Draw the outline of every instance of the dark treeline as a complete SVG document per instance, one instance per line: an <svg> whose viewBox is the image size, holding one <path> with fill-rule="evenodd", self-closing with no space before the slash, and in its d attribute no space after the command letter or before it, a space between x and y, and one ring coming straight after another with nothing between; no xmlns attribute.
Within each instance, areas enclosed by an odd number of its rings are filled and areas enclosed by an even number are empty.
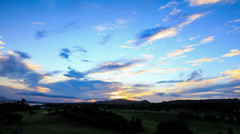
<svg viewBox="0 0 240 134"><path fill-rule="evenodd" d="M87 125L101 127L110 129L114 129L122 131L124 133L134 132L138 132L142 131L142 122L140 118L134 117L129 121L123 117L113 112L98 108L96 105L91 105L87 104L89 105L74 106L66 105L62 107L62 110L59 110L60 108L58 104L58 111L55 106L54 110L55 108L54 112L49 113L54 115L57 114L62 114L64 118L68 120L78 122L76 123Z"/></svg>

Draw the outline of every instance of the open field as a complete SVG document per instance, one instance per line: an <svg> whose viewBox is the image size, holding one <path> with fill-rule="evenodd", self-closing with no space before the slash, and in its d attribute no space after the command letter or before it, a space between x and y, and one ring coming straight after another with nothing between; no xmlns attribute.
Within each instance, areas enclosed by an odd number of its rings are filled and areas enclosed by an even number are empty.
<svg viewBox="0 0 240 134"><path fill-rule="evenodd" d="M155 130L158 123L164 121L170 121L179 120L177 114L178 110L173 110L169 112L163 111L158 112L146 111L139 111L129 110L119 109L115 109L111 111L113 111L129 119L132 117L130 116L135 116L141 118L144 127L144 131L140 133L143 134L152 134ZM240 134L240 125L238 124L227 122L221 122L223 121L218 122L214 122L208 121L204 119L195 120L191 119L193 120L188 120L182 121L186 123L187 123L191 130L193 130L194 134L217 134L218 132L222 132L223 134L227 134L227 128L232 128L234 132L234 134Z"/></svg>
<svg viewBox="0 0 240 134"><path fill-rule="evenodd" d="M31 117L28 112L17 112L24 116L21 122L17 124L7 125L6 124L1 126L1 134L10 134L12 129L19 128L23 129L25 134L54 134L58 133L65 134L117 134L122 132L115 130L108 130L101 128L83 125L63 119L62 115L49 115L46 111L42 110L36 110L37 113ZM179 120L178 115L179 110L163 111L156 112L148 111L138 111L122 109L116 109L110 109L110 110L124 117L129 120L134 116L142 119L143 131L138 134L152 134L155 130L158 123L164 121L172 121ZM232 128L234 133L235 134L240 134L240 128L239 124L228 122L218 121L220 122L213 122L203 119L196 120L190 119L183 122L187 123L191 130L193 130L194 134L216 134L221 131L223 134L227 134L227 128Z"/></svg>
<svg viewBox="0 0 240 134"><path fill-rule="evenodd" d="M27 113L29 112L19 112L22 116L23 114L23 121L22 119L21 123L12 125L3 125L2 128L2 133L5 134L10 134L10 130L16 128L21 128L24 130L24 134L71 134L97 134L95 133L102 134L114 134L119 132L109 130L105 130L100 128L91 127L77 124L76 123L65 120L59 115L49 115L45 112L47 111L40 110L36 110L37 114L33 115L32 117Z"/></svg>

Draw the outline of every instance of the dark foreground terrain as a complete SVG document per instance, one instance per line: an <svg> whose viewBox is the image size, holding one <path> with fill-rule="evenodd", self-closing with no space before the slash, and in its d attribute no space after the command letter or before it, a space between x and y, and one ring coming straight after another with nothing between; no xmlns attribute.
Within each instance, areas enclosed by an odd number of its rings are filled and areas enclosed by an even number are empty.
<svg viewBox="0 0 240 134"><path fill-rule="evenodd" d="M182 133L187 134L240 134L240 101L236 99L222 100L204 100L192 101L188 100L164 102L160 103L152 103L145 101L140 102L124 100L117 100L93 103L67 104L46 104L39 106L30 107L24 100L13 103L6 103L0 104L1 111L0 114L0 134L58 134L56 133L66 134L130 134L134 133L139 134L173 134L171 133L180 134Z"/></svg>

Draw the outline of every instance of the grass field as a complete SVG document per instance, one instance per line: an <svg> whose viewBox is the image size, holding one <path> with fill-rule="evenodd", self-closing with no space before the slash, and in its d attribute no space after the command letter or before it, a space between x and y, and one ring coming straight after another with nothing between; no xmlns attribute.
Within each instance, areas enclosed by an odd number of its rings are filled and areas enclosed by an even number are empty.
<svg viewBox="0 0 240 134"><path fill-rule="evenodd" d="M22 119L21 123L12 125L5 125L1 126L2 128L2 133L5 134L10 134L11 129L17 128L21 128L24 130L24 134L114 134L119 133L113 130L105 130L101 128L98 128L81 125L76 123L65 120L60 116L58 115L49 115L44 111L40 110L36 110L37 114L33 115L32 117L27 113L29 112L19 112L22 116L23 114L23 121Z"/></svg>
<svg viewBox="0 0 240 134"><path fill-rule="evenodd" d="M152 134L155 130L158 123L164 121L170 121L179 120L177 114L179 110L173 110L169 112L163 111L158 112L144 111L138 111L119 109L115 109L111 111L118 113L126 118L131 119L131 116L135 116L141 118L144 127L144 131L140 133L143 134ZM186 123L187 123L191 130L193 130L194 134L217 134L218 132L222 132L223 134L227 134L227 128L232 128L234 132L234 134L240 134L240 125L228 122L218 122L218 123L205 120L206 119L203 119L199 120L188 120L182 121Z"/></svg>
<svg viewBox="0 0 240 134"><path fill-rule="evenodd" d="M23 120L19 124L7 125L1 125L1 134L10 134L12 129L17 128L21 128L24 130L24 134L120 134L121 132L114 130L106 130L102 128L92 127L78 124L74 122L68 121L62 118L61 115L47 115L46 111L40 110L36 110L37 114L36 114L31 117L28 112L17 112L23 115ZM177 116L178 111L172 109L170 112L162 111L158 112L144 111L139 111L120 109L112 109L110 110L130 120L132 116L138 117L142 119L143 131L138 134L152 134L155 130L158 123L162 121L171 121L178 120L178 114ZM184 120L190 127L190 129L194 131L194 134L217 134L217 132L222 132L223 134L227 134L227 128L231 127L235 134L240 134L240 128L239 124L236 124L228 122L213 122L202 119L198 120Z"/></svg>

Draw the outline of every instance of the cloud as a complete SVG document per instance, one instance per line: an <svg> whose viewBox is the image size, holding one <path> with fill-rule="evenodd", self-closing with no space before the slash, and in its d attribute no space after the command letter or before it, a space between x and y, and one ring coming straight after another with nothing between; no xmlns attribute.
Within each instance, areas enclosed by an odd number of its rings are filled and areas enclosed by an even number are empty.
<svg viewBox="0 0 240 134"><path fill-rule="evenodd" d="M114 30L114 28L112 27L101 26L97 26L95 27L96 31L100 32L110 30Z"/></svg>
<svg viewBox="0 0 240 134"><path fill-rule="evenodd" d="M190 81L194 80L201 81L199 80L204 80L202 77L202 70L196 70L192 72L191 72L188 77L187 80L172 80L160 81L156 82L156 84L169 83L178 83Z"/></svg>
<svg viewBox="0 0 240 134"><path fill-rule="evenodd" d="M0 44L3 44L1 45L6 44L2 41L0 41Z"/></svg>
<svg viewBox="0 0 240 134"><path fill-rule="evenodd" d="M109 42L112 37L112 35L110 34L106 35L105 35L102 40L103 41L98 42L98 44L103 45L104 45L108 42Z"/></svg>
<svg viewBox="0 0 240 134"><path fill-rule="evenodd" d="M37 40L43 38L48 37L48 32L47 31L43 29L40 29L36 31L35 36L35 37Z"/></svg>
<svg viewBox="0 0 240 134"><path fill-rule="evenodd" d="M237 49L232 49L230 52L230 53L225 54L220 57L230 57L240 55L240 51Z"/></svg>
<svg viewBox="0 0 240 134"><path fill-rule="evenodd" d="M219 60L219 58L213 58L203 57L203 58L196 60L190 60L186 62L189 63L193 63L192 66L201 65L202 62L209 62L217 60Z"/></svg>
<svg viewBox="0 0 240 134"><path fill-rule="evenodd" d="M172 6L178 4L176 1L171 1L169 2L165 5L158 8L158 10L163 10L164 9Z"/></svg>
<svg viewBox="0 0 240 134"><path fill-rule="evenodd" d="M215 40L215 36L212 36L205 38L201 40L200 44L205 44L211 42Z"/></svg>
<svg viewBox="0 0 240 134"><path fill-rule="evenodd" d="M70 50L66 48L63 48L60 53L59 55L60 57L65 59L69 59L69 56L72 54Z"/></svg>
<svg viewBox="0 0 240 134"><path fill-rule="evenodd" d="M80 61L85 62L93 62L85 59L84 59Z"/></svg>
<svg viewBox="0 0 240 134"><path fill-rule="evenodd" d="M136 38L137 38L135 45L138 46L142 44L147 42L148 43L158 40L175 36L177 35L179 31L181 31L184 26L188 25L193 22L202 17L209 13L208 12L204 12L204 13L193 14L189 16L187 16L187 20L175 26L169 27L159 27L148 29L145 30L137 34Z"/></svg>
<svg viewBox="0 0 240 134"><path fill-rule="evenodd" d="M192 74L190 74L188 79L186 80L189 81L202 79L202 70L196 70L192 72L190 73Z"/></svg>
<svg viewBox="0 0 240 134"><path fill-rule="evenodd" d="M171 13L169 14L173 16L179 13L180 12L182 11L180 9L176 9L176 7L174 7L173 11L169 12Z"/></svg>
<svg viewBox="0 0 240 134"><path fill-rule="evenodd" d="M34 22L31 24L36 25L44 25L44 23L42 22Z"/></svg>
<svg viewBox="0 0 240 134"><path fill-rule="evenodd" d="M174 57L180 55L185 54L183 53L189 52L195 49L193 48L184 48L182 49L177 49L171 52L167 53L166 52L167 58L169 58Z"/></svg>
<svg viewBox="0 0 240 134"><path fill-rule="evenodd" d="M190 6L199 6L203 5L214 4L222 1L224 0L188 0L188 1L190 4Z"/></svg>
<svg viewBox="0 0 240 134"><path fill-rule="evenodd" d="M124 24L128 23L128 20L126 19L118 19L116 20L117 24Z"/></svg>
<svg viewBox="0 0 240 134"><path fill-rule="evenodd" d="M21 57L19 58L26 59L30 59L31 58L29 54L25 52L19 51L13 51Z"/></svg>
<svg viewBox="0 0 240 134"><path fill-rule="evenodd" d="M166 81L160 81L156 82L156 84L167 83L172 83L185 82L182 80L170 80Z"/></svg>
<svg viewBox="0 0 240 134"><path fill-rule="evenodd" d="M80 46L75 46L72 51L73 52L77 52L78 51L83 53L87 53L89 51L84 48Z"/></svg>
<svg viewBox="0 0 240 134"><path fill-rule="evenodd" d="M59 55L60 57L65 59L69 59L70 55L72 55L73 52L78 52L85 53L89 52L87 50L79 46L76 46L71 50L67 48L62 48Z"/></svg>
<svg viewBox="0 0 240 134"><path fill-rule="evenodd" d="M61 98L72 99L76 99L78 98L74 96L70 96L58 95L49 94L36 92L23 92L19 93L15 93L19 95L32 96L44 97L55 98Z"/></svg>
<svg viewBox="0 0 240 134"><path fill-rule="evenodd" d="M169 93L159 92L155 94L159 96L172 97L179 97L181 95L174 93Z"/></svg>
<svg viewBox="0 0 240 134"><path fill-rule="evenodd" d="M106 62L97 66L97 67L89 71L88 73L99 73L113 71L117 71L118 69L118 71L123 69L131 67L139 63L147 61L149 59L143 58L145 59L139 59L129 60L123 61L123 60L111 62Z"/></svg>
<svg viewBox="0 0 240 134"><path fill-rule="evenodd" d="M149 42L148 43L153 41L156 40L162 39L170 37L177 35L177 31L176 27L169 27L171 28L165 27L155 27L157 28L148 29L141 32L137 34L137 37L138 41L136 41L135 45L139 45L145 42Z"/></svg>
<svg viewBox="0 0 240 134"><path fill-rule="evenodd" d="M240 69L237 69L233 70L228 70L224 72L224 74L229 75L235 80L240 80Z"/></svg>
<svg viewBox="0 0 240 134"><path fill-rule="evenodd" d="M27 64L23 62L23 58L20 57L13 53L13 54L4 55L1 59L0 57L0 76L2 77L6 77L10 79L15 79L20 80L24 83L30 86L35 86L44 76L44 75L37 72L36 72L30 68L29 68Z"/></svg>
<svg viewBox="0 0 240 134"><path fill-rule="evenodd" d="M182 27L191 23L204 16L210 12L202 12L204 13L199 13L188 16L186 21L178 25L178 27L182 28Z"/></svg>
<svg viewBox="0 0 240 134"><path fill-rule="evenodd" d="M86 74L84 73L79 72L74 69L70 67L68 67L69 70L67 74L64 74L64 76L72 78L78 78L76 79L84 78Z"/></svg>
<svg viewBox="0 0 240 134"><path fill-rule="evenodd" d="M229 21L225 24L233 23L237 23L240 22L240 19L236 19L234 20Z"/></svg>

